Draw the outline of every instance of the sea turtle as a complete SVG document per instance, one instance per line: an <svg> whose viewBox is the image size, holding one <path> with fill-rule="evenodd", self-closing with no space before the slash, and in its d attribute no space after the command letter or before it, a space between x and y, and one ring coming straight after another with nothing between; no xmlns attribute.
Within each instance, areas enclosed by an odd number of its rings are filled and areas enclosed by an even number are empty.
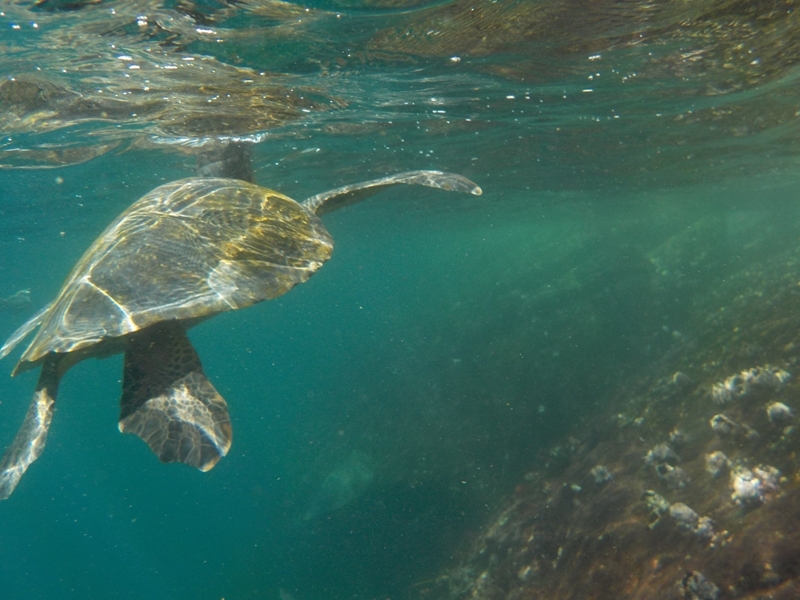
<svg viewBox="0 0 800 600"><path fill-rule="evenodd" d="M319 193L300 203L274 191L235 178L193 177L162 185L135 202L97 238L70 272L57 297L17 330L0 349L0 360L39 325L39 330L14 369L13 375L42 365L31 405L13 442L0 461L0 500L8 497L31 462L37 459L44 447L60 379L69 368L84 359L124 352L120 430L140 436L163 462L182 462L207 471L230 449L232 433L226 402L205 376L197 354L185 331L220 312L246 307L281 295L309 278L331 255L334 243L318 216L361 200L389 185L414 184L481 195L481 189L463 176L435 171L411 171Z"/></svg>

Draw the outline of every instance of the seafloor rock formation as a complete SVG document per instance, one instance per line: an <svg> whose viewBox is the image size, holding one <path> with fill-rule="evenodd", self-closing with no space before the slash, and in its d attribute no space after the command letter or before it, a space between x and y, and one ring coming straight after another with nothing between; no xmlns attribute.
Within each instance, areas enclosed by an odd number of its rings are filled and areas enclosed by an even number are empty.
<svg viewBox="0 0 800 600"><path fill-rule="evenodd" d="M543 451L514 493L462 552L458 564L429 584L416 588L426 600L574 599L611 600L720 600L733 599L786 600L800 598L800 428L794 418L800 404L800 294L796 292L800 250L789 249L782 255L769 257L734 274L728 273L691 300L692 321L683 324L673 348L636 376L620 381L616 400L576 421L570 437L573 451L560 469L545 469L550 453Z"/></svg>
<svg viewBox="0 0 800 600"><path fill-rule="evenodd" d="M614 477L602 486L590 485L594 477L581 466L598 458L602 445L592 449L587 445L562 477L537 488L519 487L513 499L485 530L461 565L440 577L424 596L435 598L500 598L595 599L761 598L786 599L800 597L800 488L787 481L770 498L765 486L738 502L725 480L704 472L705 456L702 452L691 462L695 481L679 491L666 489L640 466L640 452L628 452L614 464ZM662 491L664 496L644 487L652 484ZM579 481L579 486L569 485L566 481Z"/></svg>

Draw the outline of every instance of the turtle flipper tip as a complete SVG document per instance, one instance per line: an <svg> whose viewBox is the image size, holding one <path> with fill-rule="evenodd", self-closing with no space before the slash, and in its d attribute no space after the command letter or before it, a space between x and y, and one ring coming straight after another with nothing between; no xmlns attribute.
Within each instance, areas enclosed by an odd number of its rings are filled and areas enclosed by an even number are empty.
<svg viewBox="0 0 800 600"><path fill-rule="evenodd" d="M119 428L122 433L132 433L143 439L163 463L180 462L195 467L204 472L210 470L228 451L231 445L232 431L226 403L203 373L199 358L181 325L177 323L164 323L144 331L133 339L126 350Z"/></svg>
<svg viewBox="0 0 800 600"><path fill-rule="evenodd" d="M180 462L206 472L213 468L229 449L231 436L229 424L215 423L215 429L208 428L185 415L181 416L170 415L171 411L167 404L177 399L160 397L148 402L137 411L119 422L119 430L124 433L133 433L143 439L163 463ZM179 398L177 403L185 402L187 398Z"/></svg>
<svg viewBox="0 0 800 600"><path fill-rule="evenodd" d="M57 360L52 358L44 363L37 388L22 425L13 441L0 460L0 500L7 499L12 493L29 466L40 456L45 446L47 435L52 419L58 383Z"/></svg>

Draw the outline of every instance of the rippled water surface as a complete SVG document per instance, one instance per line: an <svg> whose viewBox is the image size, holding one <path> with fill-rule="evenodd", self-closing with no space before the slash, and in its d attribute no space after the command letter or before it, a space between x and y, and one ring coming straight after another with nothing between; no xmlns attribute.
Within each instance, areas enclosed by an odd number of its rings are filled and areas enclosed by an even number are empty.
<svg viewBox="0 0 800 600"><path fill-rule="evenodd" d="M235 142L249 145L256 182L299 200L332 188L415 168L458 172L482 186L480 197L402 186L323 218L337 245L333 257L313 279L275 300L218 316L190 333L208 375L229 404L235 438L229 454L208 474L180 465L162 465L139 439L117 432L122 359L86 360L64 377L46 450L0 509L0 597L15 599L404 599L458 597L431 584L444 572L469 572L471 553L509 498L542 475L562 484L566 447L601 443L609 414L625 411L623 397L645 403L629 411L666 429L624 435L614 442L620 457L640 438L649 448L692 411L676 399L650 402L645 381L683 370L703 389L740 369L772 363L792 372L796 266L800 51L800 17L793 2L702 0L698 2L478 0L319 0L306 2L197 0L11 0L0 5L0 297L31 290L0 305L0 335L8 335L55 295L70 268L107 224L131 203L158 185L195 174L197 156ZM0 379L0 440L11 443L37 380L33 372L9 378L19 350L5 360ZM795 467L766 455L785 474L784 492L796 485ZM507 568L516 586L529 583L524 563ZM712 516L733 530L743 517L721 511ZM788 438L781 457L797 450L797 438ZM472 597L499 598L510 592L482 591ZM793 408L794 390L781 398Z"/></svg>

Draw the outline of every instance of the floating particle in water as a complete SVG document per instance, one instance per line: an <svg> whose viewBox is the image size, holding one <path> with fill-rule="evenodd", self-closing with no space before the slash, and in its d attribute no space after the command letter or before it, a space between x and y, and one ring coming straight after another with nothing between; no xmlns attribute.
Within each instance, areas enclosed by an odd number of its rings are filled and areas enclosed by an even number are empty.
<svg viewBox="0 0 800 600"><path fill-rule="evenodd" d="M521 581L525 582L532 578L532 576L538 572L538 568L536 568L532 565L526 565L518 570L517 576Z"/></svg>
<svg viewBox="0 0 800 600"><path fill-rule="evenodd" d="M0 309L5 308L20 308L24 307L31 302L31 294L30 289L23 289L5 298L0 298Z"/></svg>

